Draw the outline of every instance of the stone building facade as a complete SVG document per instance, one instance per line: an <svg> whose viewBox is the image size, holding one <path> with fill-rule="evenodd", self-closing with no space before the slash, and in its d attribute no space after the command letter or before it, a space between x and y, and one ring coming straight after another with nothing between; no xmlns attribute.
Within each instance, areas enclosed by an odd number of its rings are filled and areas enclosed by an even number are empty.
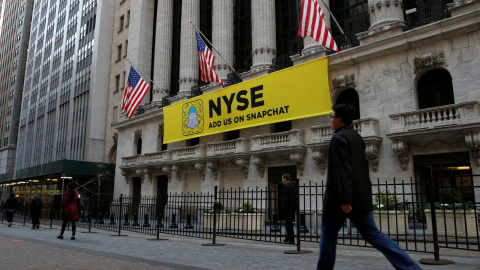
<svg viewBox="0 0 480 270"><path fill-rule="evenodd" d="M300 1L251 1L211 0L211 11L198 1L189 0L181 1L181 7L174 1L165 0L158 4L166 9L155 8L142 16L140 10L132 11L128 33L128 52L138 64L155 82L151 96L143 102L142 110L129 120L115 108L121 103L122 90L115 94L109 109L116 118L112 118L115 135L115 148L108 151L116 151L115 195L147 196L170 192L210 192L215 185L224 188L278 188L281 173L290 173L302 182L321 183L326 177L328 147L332 132L328 115L242 129L163 145L164 120L163 106L186 100L197 93L191 89L200 83L192 22L200 26L225 59L240 71L243 81L263 76L280 68L283 60L296 65L328 55L329 63L328 77L332 104L347 102L355 105L359 111L354 126L366 141L371 178L391 182L404 179L425 181L425 173L430 166L436 174L446 170L453 174L465 171L477 176L480 172L480 30L478 24L480 1L434 1L438 8L435 14L426 14L424 6L414 6L408 1L357 1L362 10L356 23L369 22L353 35L347 32L349 16L345 16L339 21L346 33L340 38L334 34L341 53L332 53L309 38L292 37L283 20L289 16L289 9L277 6L292 2L298 7L291 14L298 16ZM243 53L240 40L246 40L239 26L240 21L249 27L250 47L240 60L237 56ZM217 53L215 67L221 78L228 81L230 68ZM136 35L152 38L153 49L142 43L133 44ZM199 87L203 94L220 89L220 85L212 83ZM333 14L347 14L331 0L329 8ZM151 24L150 15L155 19L155 35L148 31ZM156 6L155 1L142 0L142 5ZM144 18L139 23L133 24L134 16ZM247 14L242 17L239 11L242 7ZM211 21L206 19L209 11L213 15ZM466 181L478 182L478 178L472 177ZM336 29L333 19L328 28ZM471 198L480 196L472 193Z"/></svg>

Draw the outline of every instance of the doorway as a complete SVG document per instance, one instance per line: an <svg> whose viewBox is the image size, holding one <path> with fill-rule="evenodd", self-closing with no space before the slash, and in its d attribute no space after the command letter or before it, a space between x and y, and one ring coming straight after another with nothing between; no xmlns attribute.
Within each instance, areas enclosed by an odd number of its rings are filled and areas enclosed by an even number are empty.
<svg viewBox="0 0 480 270"><path fill-rule="evenodd" d="M164 175L159 175L161 176L157 176L157 199L156 204L157 212L157 217L164 217L165 213L165 207L168 201L168 176Z"/></svg>
<svg viewBox="0 0 480 270"><path fill-rule="evenodd" d="M131 196L132 201L131 208L131 214L138 213L138 210L141 199L141 178L137 177L135 177L131 180L133 181L132 194L132 198Z"/></svg>
<svg viewBox="0 0 480 270"><path fill-rule="evenodd" d="M283 188L284 184L282 182L282 175L286 173L290 174L291 178L291 182L297 186L298 186L297 175L297 171L295 166L283 166L279 167L268 167L268 187L271 192L270 193L272 197L269 201L270 205L268 206L271 210L268 216L270 217L272 213L277 213L278 220L283 222L284 218L282 208Z"/></svg>
<svg viewBox="0 0 480 270"><path fill-rule="evenodd" d="M472 175L470 164L469 152L462 152L458 153L451 153L431 155L414 156L413 162L414 160L415 179L420 190L416 192L421 194L419 200L424 201L439 201L438 194L440 190L446 187L451 187L458 191L464 201L474 201L474 195ZM432 179L432 189L431 191L427 185L427 180Z"/></svg>

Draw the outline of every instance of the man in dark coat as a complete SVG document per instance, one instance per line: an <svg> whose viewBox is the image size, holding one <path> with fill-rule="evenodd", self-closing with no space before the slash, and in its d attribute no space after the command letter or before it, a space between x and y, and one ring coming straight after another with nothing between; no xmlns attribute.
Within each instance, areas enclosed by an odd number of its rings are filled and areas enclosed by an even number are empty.
<svg viewBox="0 0 480 270"><path fill-rule="evenodd" d="M10 195L5 202L3 209L4 212L6 212L7 221L8 223L8 227L11 227L12 225L13 220L13 216L17 209L18 205L18 203L17 198L16 198L14 193L11 193Z"/></svg>
<svg viewBox="0 0 480 270"><path fill-rule="evenodd" d="M288 174L284 174L282 177L282 181L284 185L283 190L283 210L285 221L286 233L286 237L283 242L287 244L293 244L295 243L294 239L293 222L296 209L296 186L290 182L292 177Z"/></svg>
<svg viewBox="0 0 480 270"><path fill-rule="evenodd" d="M356 225L358 231L366 241L383 253L393 266L397 269L421 269L393 240L378 230L373 219L372 208L372 194L368 163L365 153L365 141L351 125L354 115L354 106L346 104L339 104L334 106L331 116L331 123L334 134L331 139L329 151L327 180L323 206L320 246L320 254L317 269L333 269L335 264L337 236L347 217Z"/></svg>
<svg viewBox="0 0 480 270"><path fill-rule="evenodd" d="M40 217L43 206L43 203L41 198L36 194L35 194L34 198L33 198L31 203L30 212L32 219L32 229L39 229L40 221Z"/></svg>

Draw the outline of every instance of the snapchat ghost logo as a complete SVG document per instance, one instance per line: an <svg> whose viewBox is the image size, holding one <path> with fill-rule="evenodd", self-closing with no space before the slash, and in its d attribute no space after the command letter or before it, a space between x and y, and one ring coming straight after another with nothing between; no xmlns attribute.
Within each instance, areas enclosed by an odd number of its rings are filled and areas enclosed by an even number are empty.
<svg viewBox="0 0 480 270"><path fill-rule="evenodd" d="M204 117L203 100L196 100L189 102L185 103L182 108L182 132L184 136L189 136L194 134L198 134L203 132L204 126Z"/></svg>
<svg viewBox="0 0 480 270"><path fill-rule="evenodd" d="M197 125L198 127L199 122L197 118L197 111L195 107L191 107L189 110L188 115L188 122L186 126L189 128L194 129Z"/></svg>

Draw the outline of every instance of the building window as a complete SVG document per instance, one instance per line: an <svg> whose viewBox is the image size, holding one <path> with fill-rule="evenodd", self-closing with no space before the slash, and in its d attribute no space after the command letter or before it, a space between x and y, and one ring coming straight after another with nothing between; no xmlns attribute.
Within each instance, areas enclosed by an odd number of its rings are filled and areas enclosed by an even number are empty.
<svg viewBox="0 0 480 270"><path fill-rule="evenodd" d="M228 141L230 140L234 140L240 138L240 130L232 130L234 131L229 131L225 133L224 134L224 140Z"/></svg>
<svg viewBox="0 0 480 270"><path fill-rule="evenodd" d="M142 154L142 141L141 137L139 138L138 139L136 143L136 154L138 155Z"/></svg>
<svg viewBox="0 0 480 270"><path fill-rule="evenodd" d="M429 71L422 75L418 82L417 87L418 103L419 109L422 109L440 106L444 105L455 104L454 97L453 89L452 78L450 74L447 70L441 69L435 69Z"/></svg>
<svg viewBox="0 0 480 270"><path fill-rule="evenodd" d="M356 90L352 88L350 88L345 90L340 93L336 100L336 104L339 104L344 103L353 105L355 109L355 115L353 120L361 119L360 118L359 99L359 98L358 94Z"/></svg>
<svg viewBox="0 0 480 270"><path fill-rule="evenodd" d="M129 26L130 16L130 10L127 11L127 16L125 24L125 28L127 28Z"/></svg>
<svg viewBox="0 0 480 270"><path fill-rule="evenodd" d="M120 61L122 57L122 44L121 44L117 46L117 58L116 62Z"/></svg>
<svg viewBox="0 0 480 270"><path fill-rule="evenodd" d="M275 2L276 14L276 19L277 23L276 32L276 36L277 58L283 55L289 56L295 54L299 53L303 48L303 37L298 37L298 28L300 19L301 9L301 0L279 0ZM285 58L291 62L289 57ZM289 65L290 67L293 63Z"/></svg>
<svg viewBox="0 0 480 270"><path fill-rule="evenodd" d="M251 34L252 36L251 21L251 0L235 0L235 24L234 28L235 34L235 49L234 58L235 56L234 68L239 72L241 72L249 70L252 64L252 41Z"/></svg>
<svg viewBox="0 0 480 270"><path fill-rule="evenodd" d="M119 91L120 87L120 75L116 75L115 78L115 88L114 92L115 92Z"/></svg>
<svg viewBox="0 0 480 270"><path fill-rule="evenodd" d="M128 40L126 40L125 43L125 52L123 56L123 58L126 58L127 57L128 49Z"/></svg>
<svg viewBox="0 0 480 270"><path fill-rule="evenodd" d="M194 138L187 140L187 147L189 147L199 145L199 137L195 138Z"/></svg>
<svg viewBox="0 0 480 270"><path fill-rule="evenodd" d="M370 26L369 15L368 0L337 1L331 0L330 3L330 9L333 15L345 33L345 35L342 34L340 30L336 25L332 18L330 20L330 25L329 29L336 43L340 50L352 47L359 46L359 42L356 36L357 33L367 31Z"/></svg>
<svg viewBox="0 0 480 270"><path fill-rule="evenodd" d="M170 84L171 82L170 89L170 96L174 96L178 93L179 89L179 79L180 57L180 41L181 25L182 13L181 15L182 7L182 1L174 1L173 14L173 24L172 53L171 77Z"/></svg>
<svg viewBox="0 0 480 270"><path fill-rule="evenodd" d="M126 77L126 71L124 71L123 74L123 80L122 91L124 87L125 87L127 78Z"/></svg>
<svg viewBox="0 0 480 270"><path fill-rule="evenodd" d="M286 121L282 122L276 123L274 125L274 133L289 131L292 129L292 122L290 121Z"/></svg>
<svg viewBox="0 0 480 270"><path fill-rule="evenodd" d="M120 15L119 28L118 32L119 34L122 30L123 32L124 26L124 15L122 15L121 17Z"/></svg>

